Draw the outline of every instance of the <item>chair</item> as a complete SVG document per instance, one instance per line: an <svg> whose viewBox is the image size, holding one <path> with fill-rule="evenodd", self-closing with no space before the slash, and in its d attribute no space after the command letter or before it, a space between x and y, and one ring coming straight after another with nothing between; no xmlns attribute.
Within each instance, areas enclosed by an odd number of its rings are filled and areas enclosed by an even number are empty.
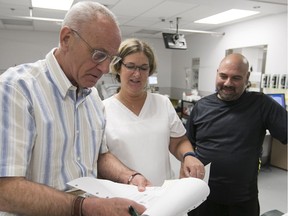
<svg viewBox="0 0 288 216"><path fill-rule="evenodd" d="M268 211L263 214L260 215L262 216L282 216L284 213L277 210L272 210Z"/></svg>

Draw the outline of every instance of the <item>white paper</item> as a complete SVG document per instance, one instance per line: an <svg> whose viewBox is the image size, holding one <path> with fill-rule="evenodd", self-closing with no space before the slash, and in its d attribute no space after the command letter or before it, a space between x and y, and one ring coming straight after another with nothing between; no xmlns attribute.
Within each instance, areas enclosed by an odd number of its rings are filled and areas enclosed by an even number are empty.
<svg viewBox="0 0 288 216"><path fill-rule="evenodd" d="M210 175L210 171L211 163L210 163L206 165L205 168L205 175L203 181L205 181L208 185Z"/></svg>
<svg viewBox="0 0 288 216"><path fill-rule="evenodd" d="M66 183L71 186L82 190L92 195L104 198L121 197L133 200L143 205L147 208L143 214L151 216L173 216L182 215L195 208L201 204L207 197L210 191L207 183L202 180L192 177L173 180L168 180L160 187L146 187L145 192L139 192L137 186L117 183L107 180L98 179L91 177L82 177Z"/></svg>

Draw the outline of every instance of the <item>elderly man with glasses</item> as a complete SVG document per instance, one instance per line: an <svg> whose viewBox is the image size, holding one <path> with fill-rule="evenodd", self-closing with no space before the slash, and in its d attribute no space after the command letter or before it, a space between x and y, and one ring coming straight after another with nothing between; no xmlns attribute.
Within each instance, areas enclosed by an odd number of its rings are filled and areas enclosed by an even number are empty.
<svg viewBox="0 0 288 216"><path fill-rule="evenodd" d="M132 206L140 213L145 212L145 207L133 201L119 198L104 199L93 197L85 198L76 196L66 192L70 189L66 183L76 178L84 176L98 176L118 182L137 185L139 190L143 190L151 183L141 175L135 175L137 172L126 167L115 157L108 150L104 133L105 127L104 108L94 85L103 74L108 72L110 63L115 64L121 59L116 54L121 41L120 31L114 16L106 7L94 2L79 2L72 7L66 15L59 36L59 46L48 53L45 59L29 64L23 64L9 69L0 76L1 125L0 134L0 215L62 215L60 216L71 215L75 216L86 215L129 216L128 206Z"/></svg>

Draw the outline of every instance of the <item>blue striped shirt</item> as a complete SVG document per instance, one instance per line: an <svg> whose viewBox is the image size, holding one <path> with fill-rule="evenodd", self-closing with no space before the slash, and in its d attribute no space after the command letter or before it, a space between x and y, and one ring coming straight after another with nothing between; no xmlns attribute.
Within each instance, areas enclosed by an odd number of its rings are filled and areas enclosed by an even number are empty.
<svg viewBox="0 0 288 216"><path fill-rule="evenodd" d="M60 190L68 190L66 183L71 180L83 176L97 176L97 161L99 152L106 152L107 148L104 133L105 124L104 109L96 88L87 89L81 89L77 95L77 89L67 78L57 62L53 54L54 48L44 60L40 60L34 63L21 65L9 69L0 76L0 104L1 108L0 119L1 124L0 135L0 177L22 176L34 182L45 184Z"/></svg>

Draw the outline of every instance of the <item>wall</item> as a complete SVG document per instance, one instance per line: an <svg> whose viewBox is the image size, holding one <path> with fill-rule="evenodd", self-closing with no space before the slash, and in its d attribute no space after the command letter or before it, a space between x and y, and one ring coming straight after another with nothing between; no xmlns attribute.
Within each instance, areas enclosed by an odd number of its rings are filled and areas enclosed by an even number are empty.
<svg viewBox="0 0 288 216"><path fill-rule="evenodd" d="M36 61L36 60L44 58L47 53L54 47L58 45L58 34L49 32L42 32L30 31L0 30L0 72L2 72L9 67L23 63L32 62Z"/></svg>
<svg viewBox="0 0 288 216"><path fill-rule="evenodd" d="M8 68L22 63L33 62L40 59L44 58L47 53L54 47L58 46L58 32L42 32L19 30L0 30L0 74ZM171 84L171 59L172 51L165 49L163 39L159 39L143 38L143 40L149 43L153 48L157 57L158 63L158 81L159 85L169 93L169 91Z"/></svg>
<svg viewBox="0 0 288 216"><path fill-rule="evenodd" d="M140 39L146 42L152 47L156 57L157 61L157 68L155 72L155 75L157 72L157 78L158 83L156 86L160 87L160 93L162 94L166 94L170 95L171 91L171 72L172 64L171 57L172 59L172 54L171 50L167 50L164 45L162 38L160 39L144 38ZM102 76L102 78L97 82L96 86L99 91L99 92L101 96L101 88L100 86L103 82L113 84L111 83L116 83L115 77L110 74L109 74Z"/></svg>
<svg viewBox="0 0 288 216"><path fill-rule="evenodd" d="M142 40L147 42L153 49L155 53L157 60L157 71L156 69L158 80L158 85L161 89L161 93L166 94L170 94L171 82L172 82L171 78L172 58L172 54L171 50L165 48L162 38L160 39L142 38Z"/></svg>
<svg viewBox="0 0 288 216"><path fill-rule="evenodd" d="M154 47L158 61L158 80L160 89L160 93L170 94L172 98L181 98L183 91L190 91L190 89L186 89L185 74L192 64L192 58L200 57L199 84L199 92L205 95L214 92L216 70L220 61L224 56L227 49L267 44L268 48L266 64L266 73L287 73L287 13L271 16L228 26L220 29L216 29L215 31L225 32L225 36L217 37L205 34L186 35L186 38L188 46L188 50L175 50L165 49L163 39L142 38ZM58 42L58 33L28 31L0 30L0 73L5 69L16 64L28 62L32 62L45 57L46 53L53 47L57 46Z"/></svg>
<svg viewBox="0 0 288 216"><path fill-rule="evenodd" d="M287 73L287 13L284 13L254 20L231 25L224 28L214 30L220 32L225 32L225 36L219 37L203 34L186 35L186 39L188 46L188 50L184 51L173 51L172 56L172 63L171 86L176 92L175 97L181 97L182 94L180 90L185 91L185 68L191 67L192 58L200 57L199 84L199 91L205 94L214 92L216 71L219 63L225 55L225 50L233 48L245 47L268 44L266 64L266 69L265 73L277 73L282 74Z"/></svg>

